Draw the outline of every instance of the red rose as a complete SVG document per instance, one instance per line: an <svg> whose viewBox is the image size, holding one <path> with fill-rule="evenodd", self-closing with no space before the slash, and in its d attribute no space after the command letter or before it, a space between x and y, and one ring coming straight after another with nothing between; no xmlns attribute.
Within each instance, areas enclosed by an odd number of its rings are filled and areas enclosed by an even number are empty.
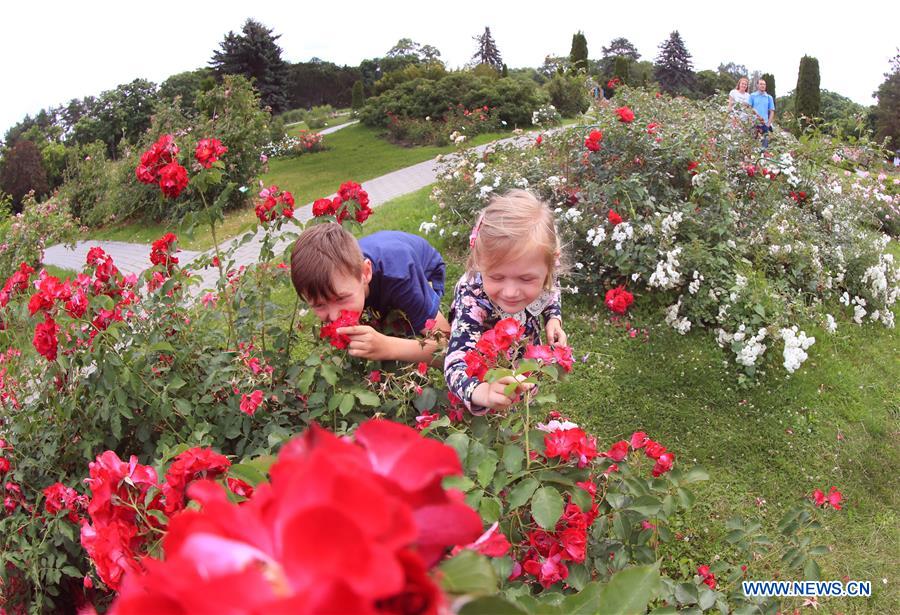
<svg viewBox="0 0 900 615"><path fill-rule="evenodd" d="M4 457L0 457L0 476L5 475L9 470L11 466L9 460Z"/></svg>
<svg viewBox="0 0 900 615"><path fill-rule="evenodd" d="M226 472L231 464L227 458L206 448L194 447L183 452L175 457L165 476L165 482L162 487L162 491L165 501L165 512L170 515L184 507L184 500L186 489L191 482L203 478L214 479ZM254 394L263 392L257 390Z"/></svg>
<svg viewBox="0 0 900 615"><path fill-rule="evenodd" d="M696 161L690 161L687 166L687 171L692 175L696 175L697 173L696 169L698 168L700 163Z"/></svg>
<svg viewBox="0 0 900 615"><path fill-rule="evenodd" d="M630 123L636 118L633 112L628 106L624 106L614 110L619 117L619 121L625 123Z"/></svg>
<svg viewBox="0 0 900 615"><path fill-rule="evenodd" d="M665 452L660 454L654 467L652 470L652 474L654 477L658 477L672 469L675 459L675 455L670 452Z"/></svg>
<svg viewBox="0 0 900 615"><path fill-rule="evenodd" d="M657 129L660 127L660 124L656 122L652 122L648 124L646 129L648 134L652 135L656 134Z"/></svg>
<svg viewBox="0 0 900 615"><path fill-rule="evenodd" d="M171 162L159 169L159 185L164 195L169 198L177 198L183 190L188 184L188 175L186 169L176 162Z"/></svg>
<svg viewBox="0 0 900 615"><path fill-rule="evenodd" d="M644 447L649 440L649 439L646 433L641 431L638 431L633 433L630 440L630 444L632 448L636 450Z"/></svg>
<svg viewBox="0 0 900 615"><path fill-rule="evenodd" d="M228 151L227 147L223 146L219 140L214 138L202 139L198 142L195 151L195 157L200 165L207 169L211 168L212 164Z"/></svg>
<svg viewBox="0 0 900 615"><path fill-rule="evenodd" d="M608 222L613 226L620 224L623 220L619 214L613 210L609 208L608 215Z"/></svg>
<svg viewBox="0 0 900 615"><path fill-rule="evenodd" d="M261 404L264 398L264 393L260 390L256 390L249 395L242 394L240 405L240 411L250 416L253 416L258 408Z"/></svg>
<svg viewBox="0 0 900 615"><path fill-rule="evenodd" d="M617 462L625 459L629 450L629 443L623 440L620 440L612 445L609 451L607 451L604 455Z"/></svg>
<svg viewBox="0 0 900 615"><path fill-rule="evenodd" d="M659 460L661 456L665 453L667 449L660 444L652 440L648 440L644 448L645 453L647 457L655 460Z"/></svg>
<svg viewBox="0 0 900 615"><path fill-rule="evenodd" d="M594 152L601 150L601 143L603 135L601 131L595 129L591 130L588 136L585 140L584 144L587 149Z"/></svg>
<svg viewBox="0 0 900 615"><path fill-rule="evenodd" d="M350 337L337 333L337 329L352 326L359 324L360 313L346 310L341 310L337 319L323 325L320 331L320 339L328 339L331 345L339 349L344 349L348 347L350 343Z"/></svg>
<svg viewBox="0 0 900 615"><path fill-rule="evenodd" d="M633 303L634 299L632 294L624 289L624 286L621 286L608 290L605 296L605 304L611 311L617 314L624 314Z"/></svg>
<svg viewBox="0 0 900 615"><path fill-rule="evenodd" d="M53 361L57 358L58 342L57 336L60 329L52 317L46 314L44 323L40 323L36 326L33 340L33 344L37 352L43 356L49 361Z"/></svg>
<svg viewBox="0 0 900 615"><path fill-rule="evenodd" d="M313 215L317 217L334 213L332 206L332 202L330 199L326 199L317 199L313 204L312 211Z"/></svg>

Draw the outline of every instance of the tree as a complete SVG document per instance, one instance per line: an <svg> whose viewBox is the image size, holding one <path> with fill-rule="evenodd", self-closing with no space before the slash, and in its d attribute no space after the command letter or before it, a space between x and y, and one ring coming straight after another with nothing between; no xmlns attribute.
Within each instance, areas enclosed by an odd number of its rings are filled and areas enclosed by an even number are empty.
<svg viewBox="0 0 900 615"><path fill-rule="evenodd" d="M749 72L746 66L742 64L738 64L734 62L730 62L726 63L720 63L717 70L720 74L729 76L734 83L736 84L741 77L748 77ZM750 89L753 89L752 83Z"/></svg>
<svg viewBox="0 0 900 615"><path fill-rule="evenodd" d="M345 107L351 105L353 84L361 79L365 90L366 81L360 70L355 67L339 66L330 62L312 61L290 64L286 89L289 108L305 108L327 104L337 107Z"/></svg>
<svg viewBox="0 0 900 615"><path fill-rule="evenodd" d="M429 63L440 62L441 52L435 47L431 45L422 45L409 38L402 38L387 52L386 57L391 58L406 57L413 58L416 63Z"/></svg>
<svg viewBox="0 0 900 615"><path fill-rule="evenodd" d="M102 92L100 96L73 126L71 138L74 142L83 145L96 141L101 141L106 144L108 156L115 159L119 144L123 141L133 144L138 142L145 131L149 128L158 98L156 84L143 79L136 79L130 83L120 85L115 89Z"/></svg>
<svg viewBox="0 0 900 615"><path fill-rule="evenodd" d="M627 57L623 56L617 56L615 60L613 73L613 77L617 77L623 84L630 83L629 72L629 61Z"/></svg>
<svg viewBox="0 0 900 615"><path fill-rule="evenodd" d="M691 92L694 86L695 79L692 67L691 57L677 29L671 33L668 39L660 45L660 52L656 59L655 68L655 77L664 91L673 95L685 95Z"/></svg>
<svg viewBox="0 0 900 615"><path fill-rule="evenodd" d="M873 94L877 101L873 113L875 132L878 139L891 138L891 149L897 150L900 145L900 51L890 60L890 72L884 74L886 79Z"/></svg>
<svg viewBox="0 0 900 615"><path fill-rule="evenodd" d="M633 44L627 38L621 37L613 39L608 46L602 47L602 57L599 63L599 76L604 79L608 79L614 76L615 59L620 56L627 58L630 62L636 62L640 59L641 55Z"/></svg>
<svg viewBox="0 0 900 615"><path fill-rule="evenodd" d="M220 77L226 74L241 74L251 80L260 94L262 103L270 107L275 112L286 110L287 106L286 90L288 70L288 66L281 56L282 51L275 41L282 35L273 35L272 30L249 18L244 25L240 34L229 31L220 45L221 49L214 52L210 65Z"/></svg>
<svg viewBox="0 0 900 615"><path fill-rule="evenodd" d="M544 62L538 70L542 75L550 79L554 74L566 72L570 69L571 65L569 57L559 56L551 56L545 56Z"/></svg>
<svg viewBox="0 0 900 615"><path fill-rule="evenodd" d="M161 100L173 102L176 97L180 97L182 107L186 112L195 113L194 105L197 94L208 90L215 86L215 79L211 69L205 67L195 70L178 73L167 78L160 86L158 94Z"/></svg>
<svg viewBox="0 0 900 615"><path fill-rule="evenodd" d="M763 73L760 78L766 81L767 87L767 93L773 97L773 101L776 97L776 89L775 78L773 74L767 73ZM756 83L750 83L750 92L754 91L756 88Z"/></svg>
<svg viewBox="0 0 900 615"><path fill-rule="evenodd" d="M0 189L12 196L14 211L20 211L23 197L31 191L34 191L36 196L45 195L48 191L48 186L46 174L39 149L30 140L19 140L9 151L4 158L2 169L0 169Z"/></svg>
<svg viewBox="0 0 900 615"><path fill-rule="evenodd" d="M795 93L795 110L801 127L808 125L810 119L820 117L821 107L820 80L818 59L804 55L800 62L797 86ZM804 116L807 120L802 119Z"/></svg>
<svg viewBox="0 0 900 615"><path fill-rule="evenodd" d="M581 71L586 72L588 67L588 50L586 38L581 30L573 35L571 49L569 57L573 67L577 71Z"/></svg>
<svg viewBox="0 0 900 615"><path fill-rule="evenodd" d="M503 63L501 55L491 34L488 26L482 35L473 37L478 44L478 48L472 59L476 61L476 64L486 64L492 67L499 72L502 68Z"/></svg>
<svg viewBox="0 0 900 615"><path fill-rule="evenodd" d="M364 96L364 88L361 80L357 80L352 87L352 100L351 107L353 111L357 111L363 107L365 101Z"/></svg>

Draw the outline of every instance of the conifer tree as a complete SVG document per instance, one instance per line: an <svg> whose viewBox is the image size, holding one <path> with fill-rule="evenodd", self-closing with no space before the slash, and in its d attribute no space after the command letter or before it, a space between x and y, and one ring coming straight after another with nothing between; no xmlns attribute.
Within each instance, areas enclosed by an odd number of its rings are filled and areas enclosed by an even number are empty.
<svg viewBox="0 0 900 615"><path fill-rule="evenodd" d="M361 80L357 80L352 86L351 97L351 107L353 111L359 111L364 105L364 88Z"/></svg>
<svg viewBox="0 0 900 615"><path fill-rule="evenodd" d="M890 149L895 150L900 149L900 51L892 59L890 63L890 72L884 75L886 79L873 94L877 99L877 103L874 108L873 113L876 135L880 139L891 137Z"/></svg>
<svg viewBox="0 0 900 615"><path fill-rule="evenodd" d="M219 76L226 74L240 74L250 79L260 94L262 103L270 107L276 112L285 110L287 106L286 88L288 76L288 64L281 58L282 49L275 43L281 35L273 35L272 30L252 19L248 19L244 25L240 34L229 31L220 45L221 50L215 50L210 64Z"/></svg>
<svg viewBox="0 0 900 615"><path fill-rule="evenodd" d="M629 63L628 58L621 56L617 56L615 60L613 74L614 77L618 77L620 81L624 84L629 82Z"/></svg>
<svg viewBox="0 0 900 615"><path fill-rule="evenodd" d="M691 57L677 29L671 33L669 38L660 45L660 52L656 59L654 75L656 80L660 83L661 89L673 95L686 95L692 90L695 80Z"/></svg>
<svg viewBox="0 0 900 615"><path fill-rule="evenodd" d="M774 75L767 73L763 73L760 78L766 81L767 87L767 93L772 96L773 100L777 98L776 93L776 87ZM749 90L752 92L756 90L756 84L752 82L749 86Z"/></svg>
<svg viewBox="0 0 900 615"><path fill-rule="evenodd" d="M587 71L588 65L588 50L586 38L581 30L573 35L570 56L570 61L575 71Z"/></svg>
<svg viewBox="0 0 900 615"><path fill-rule="evenodd" d="M804 55L800 62L797 86L795 96L795 109L797 117L815 118L820 116L821 108L820 79L818 59ZM801 126L806 125L809 120L801 120Z"/></svg>
<svg viewBox="0 0 900 615"><path fill-rule="evenodd" d="M488 26L482 35L473 37L473 40L478 41L478 49L472 58L478 64L486 64L492 67L499 72L502 71L503 64L501 55L491 34Z"/></svg>

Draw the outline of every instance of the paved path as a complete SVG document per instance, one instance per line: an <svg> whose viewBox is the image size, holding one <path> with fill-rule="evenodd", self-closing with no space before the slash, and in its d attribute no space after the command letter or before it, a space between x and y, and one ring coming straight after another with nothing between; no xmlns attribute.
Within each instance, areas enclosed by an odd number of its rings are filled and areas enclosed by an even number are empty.
<svg viewBox="0 0 900 615"><path fill-rule="evenodd" d="M84 264L89 247L99 246L112 255L117 266L124 274L139 273L150 266L149 258L150 246L143 244L109 241L79 241L74 250L62 245L55 245L45 250L44 263L64 268L80 271ZM418 190L435 182L440 164L432 159L387 174L362 183L362 187L369 194L371 207L376 207L395 198ZM249 265L257 261L263 234L260 230L251 241L237 248L233 256L236 266ZM201 290L214 288L218 274L217 267L208 267L200 272L202 285L192 287L198 294ZM303 223L312 217L312 203L295 210L295 217ZM202 253L183 250L178 253L179 264L183 266L198 257ZM510 142L520 138L530 141L531 136L521 137L512 137L477 147L478 152L502 142ZM223 250L238 243L244 234L224 242ZM287 249L290 240L282 240L275 247L276 253ZM333 132L351 124L347 123L329 129Z"/></svg>

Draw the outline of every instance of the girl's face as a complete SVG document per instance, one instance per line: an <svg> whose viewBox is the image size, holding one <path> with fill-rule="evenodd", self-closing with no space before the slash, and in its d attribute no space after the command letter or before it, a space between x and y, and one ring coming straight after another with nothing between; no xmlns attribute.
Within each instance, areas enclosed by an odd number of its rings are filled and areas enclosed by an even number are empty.
<svg viewBox="0 0 900 615"><path fill-rule="evenodd" d="M546 256L539 246L517 259L504 262L481 271L485 291L494 304L509 314L521 311L540 296L544 289L544 284L550 272L546 260Z"/></svg>
<svg viewBox="0 0 900 615"><path fill-rule="evenodd" d="M747 79L741 79L740 81L739 79L738 90L742 92L743 92L747 91L749 87L749 83Z"/></svg>

